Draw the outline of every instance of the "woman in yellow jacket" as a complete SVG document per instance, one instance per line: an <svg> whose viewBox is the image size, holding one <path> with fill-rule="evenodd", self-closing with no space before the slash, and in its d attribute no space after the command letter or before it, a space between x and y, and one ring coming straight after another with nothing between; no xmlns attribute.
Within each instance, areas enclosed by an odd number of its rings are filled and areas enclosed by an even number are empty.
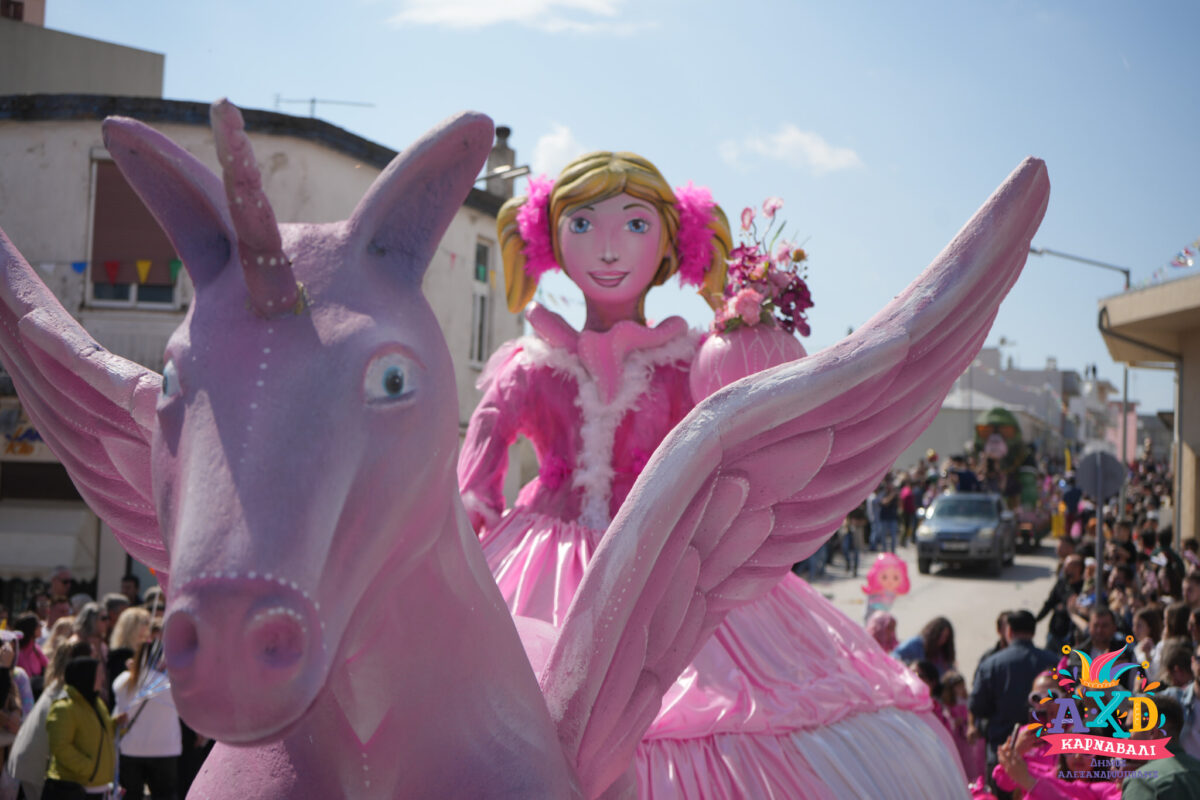
<svg viewBox="0 0 1200 800"><path fill-rule="evenodd" d="M47 777L42 796L43 800L82 800L104 796L111 790L115 769L115 724L99 694L105 675L98 659L93 658L77 658L68 663L65 672L66 695L52 703L46 722L50 753Z"/></svg>

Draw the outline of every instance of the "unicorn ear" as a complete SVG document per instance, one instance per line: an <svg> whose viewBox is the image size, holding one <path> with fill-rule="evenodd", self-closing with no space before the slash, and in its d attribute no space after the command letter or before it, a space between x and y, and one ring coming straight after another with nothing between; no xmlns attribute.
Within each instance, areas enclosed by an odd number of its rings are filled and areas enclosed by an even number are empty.
<svg viewBox="0 0 1200 800"><path fill-rule="evenodd" d="M160 133L133 119L111 116L103 122L102 129L106 148L124 175L168 236L196 285L201 286L207 283L231 260L235 235L221 181L195 157Z"/></svg>
<svg viewBox="0 0 1200 800"><path fill-rule="evenodd" d="M419 281L448 225L465 199L491 148L493 137L492 120L483 114L465 112L442 123L396 157L378 177L357 206L349 221L351 233L370 254Z"/></svg>

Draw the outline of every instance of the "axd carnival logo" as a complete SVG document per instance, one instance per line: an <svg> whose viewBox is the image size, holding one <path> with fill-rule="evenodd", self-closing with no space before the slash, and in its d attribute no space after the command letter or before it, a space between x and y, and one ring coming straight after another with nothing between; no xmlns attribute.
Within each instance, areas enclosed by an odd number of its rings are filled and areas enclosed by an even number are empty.
<svg viewBox="0 0 1200 800"><path fill-rule="evenodd" d="M1027 726L1052 745L1046 754L1081 753L1143 761L1169 757L1171 753L1165 748L1169 740L1161 729L1160 715L1153 699L1154 691L1161 685L1157 682L1147 683L1145 675L1148 663L1117 663L1134 639L1130 635L1125 646L1093 659L1083 652L1064 645L1063 653L1070 656L1073 651L1080 663L1077 676L1067 667L1053 671L1052 675L1062 688L1062 693L1051 692L1039 701L1038 721ZM1127 679L1138 691L1137 695L1122 686L1121 679L1134 671Z"/></svg>

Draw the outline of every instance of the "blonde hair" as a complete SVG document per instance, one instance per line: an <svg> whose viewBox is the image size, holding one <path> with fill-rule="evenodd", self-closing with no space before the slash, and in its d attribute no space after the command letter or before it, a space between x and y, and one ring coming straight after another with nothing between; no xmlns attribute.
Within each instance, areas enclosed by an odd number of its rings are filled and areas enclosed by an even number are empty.
<svg viewBox="0 0 1200 800"><path fill-rule="evenodd" d="M66 616L57 620L53 625L50 630L46 645L42 648L44 653L48 659L53 657L53 653L70 638L74 635L74 628L75 618L72 616Z"/></svg>
<svg viewBox="0 0 1200 800"><path fill-rule="evenodd" d="M142 608L134 607L125 610L118 619L109 638L109 648L114 649L127 648L131 650L136 650L139 644L149 638L151 621L150 612Z"/></svg>
<svg viewBox="0 0 1200 800"><path fill-rule="evenodd" d="M555 258L561 265L562 260L557 224L564 213L570 213L583 206L625 194L649 203L657 210L660 220L662 260L650 286L661 285L678 270L679 264L674 244L680 226L674 191L655 166L643 157L627 152L596 151L580 157L568 164L556 180L549 199L548 221ZM505 276L506 299L510 311L517 313L533 298L538 281L525 271L525 244L517 225L517 213L526 201L526 196L508 200L499 212L497 225ZM725 282L726 260L733 241L726 216L719 206L713 205L709 227L714 232L712 257L699 293L714 309L720 305ZM640 316L644 294L637 310Z"/></svg>

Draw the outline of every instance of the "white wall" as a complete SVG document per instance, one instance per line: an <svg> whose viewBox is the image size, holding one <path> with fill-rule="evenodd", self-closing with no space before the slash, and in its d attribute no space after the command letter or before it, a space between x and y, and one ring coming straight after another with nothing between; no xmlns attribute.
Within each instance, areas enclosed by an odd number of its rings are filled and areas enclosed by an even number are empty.
<svg viewBox="0 0 1200 800"><path fill-rule="evenodd" d="M943 406L927 429L901 455L895 462L894 469L906 470L922 459L928 449L932 448L939 455L939 463L952 455L964 453L966 442L974 440L974 420L989 408L979 407L968 409ZM1021 428L1024 441L1038 445L1039 453L1045 442L1054 450L1061 445L1057 432L1047 430L1043 421L1019 409L1012 410Z"/></svg>

